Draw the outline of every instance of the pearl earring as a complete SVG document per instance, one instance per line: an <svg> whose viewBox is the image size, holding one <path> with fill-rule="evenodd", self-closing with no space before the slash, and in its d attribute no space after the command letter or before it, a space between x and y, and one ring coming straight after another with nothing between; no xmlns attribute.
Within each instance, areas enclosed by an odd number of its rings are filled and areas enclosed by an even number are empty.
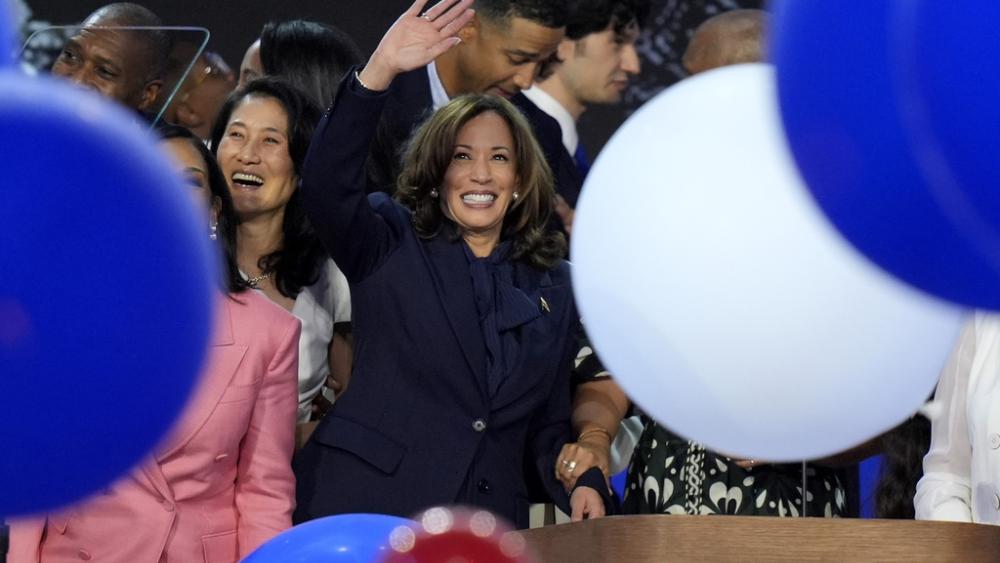
<svg viewBox="0 0 1000 563"><path fill-rule="evenodd" d="M217 225L218 225L217 221L213 221L210 225L210 231L209 238L212 240L217 240Z"/></svg>
<svg viewBox="0 0 1000 563"><path fill-rule="evenodd" d="M519 197L519 192L515 191L514 193L513 191L513 199L516 201Z"/></svg>
<svg viewBox="0 0 1000 563"><path fill-rule="evenodd" d="M436 188L432 188L429 193L432 198L438 198L439 194L438 189Z"/></svg>

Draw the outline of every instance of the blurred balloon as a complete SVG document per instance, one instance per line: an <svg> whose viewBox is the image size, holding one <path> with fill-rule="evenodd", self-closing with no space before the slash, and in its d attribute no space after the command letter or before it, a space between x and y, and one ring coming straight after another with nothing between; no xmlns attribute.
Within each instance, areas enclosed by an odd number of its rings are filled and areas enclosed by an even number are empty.
<svg viewBox="0 0 1000 563"><path fill-rule="evenodd" d="M390 553L389 542L394 530L400 530L405 534L411 521L400 517L376 514L345 514L321 518L300 524L278 535L260 547L244 559L244 563L273 563L293 561L300 563L322 563L329 562L352 563L372 563L381 560Z"/></svg>
<svg viewBox="0 0 1000 563"><path fill-rule="evenodd" d="M15 39L17 35L17 31L14 27L15 23L15 6L5 0L0 0L0 68L10 67L14 64L16 44Z"/></svg>
<svg viewBox="0 0 1000 563"><path fill-rule="evenodd" d="M507 524L488 511L465 508L434 507L424 512L417 518L418 522L408 528L397 530L390 540L392 549L384 563L453 563L464 562L487 563L530 563L533 559L530 554L525 540Z"/></svg>
<svg viewBox="0 0 1000 563"><path fill-rule="evenodd" d="M958 332L962 312L896 281L855 252L827 222L799 178L782 133L775 99L773 67L758 63L717 69L681 82L645 105L611 139L588 177L573 229L574 285L583 320L599 354L625 390L649 415L674 431L724 453L774 461L817 458L852 447L892 427L909 416L927 398Z"/></svg>
<svg viewBox="0 0 1000 563"><path fill-rule="evenodd" d="M990 71L996 60L996 25L1000 18L1000 3L990 0L963 0L946 3L924 0L898 2L893 14L890 37L895 41L889 70L900 80L897 92L905 129L911 137L919 166L944 210L990 260L996 270L1000 264L1000 190L995 189L1000 183L1000 138L994 133L1000 126L1000 109L993 94L1000 91L1000 75Z"/></svg>
<svg viewBox="0 0 1000 563"><path fill-rule="evenodd" d="M29 79L11 70L0 72L0 152L4 160L3 201L0 205L0 252L6 271L0 278L0 445L0 515L14 515L56 508L102 488L127 471L163 437L186 401L204 359L219 278L213 249L209 245L203 211L195 209L190 194L135 118L95 96L48 79Z"/></svg>
<svg viewBox="0 0 1000 563"><path fill-rule="evenodd" d="M1000 309L1000 237L996 237L1000 194L993 187L998 175L991 124L998 124L998 110L986 94L1000 79L990 76L992 31L987 15L1000 15L1000 6L990 1L973 2L983 14L960 9L953 3L846 0L838 2L776 2L771 53L777 68L781 113L793 155L811 192L832 222L857 248L888 271L916 287L961 304ZM945 23L961 19L959 28Z"/></svg>

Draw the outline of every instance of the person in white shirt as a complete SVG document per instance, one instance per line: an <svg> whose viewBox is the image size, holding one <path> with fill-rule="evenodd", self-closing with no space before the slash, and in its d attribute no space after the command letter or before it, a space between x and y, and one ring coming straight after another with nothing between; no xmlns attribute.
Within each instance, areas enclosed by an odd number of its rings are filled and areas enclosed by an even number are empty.
<svg viewBox="0 0 1000 563"><path fill-rule="evenodd" d="M916 518L926 520L940 520L1000 524L1000 316L978 312L967 323L940 378L934 400L928 413L932 422L930 448L923 461L924 475L918 484L914 501Z"/></svg>

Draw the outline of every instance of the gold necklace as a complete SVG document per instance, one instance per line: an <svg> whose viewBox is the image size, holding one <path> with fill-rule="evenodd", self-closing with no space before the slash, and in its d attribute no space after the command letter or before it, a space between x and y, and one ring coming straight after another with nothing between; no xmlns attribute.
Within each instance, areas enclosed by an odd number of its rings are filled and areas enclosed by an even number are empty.
<svg viewBox="0 0 1000 563"><path fill-rule="evenodd" d="M257 276L252 277L248 277L246 281L251 288L258 289L258 284L263 281L272 277L273 277L274 273L273 271L269 272L263 273Z"/></svg>

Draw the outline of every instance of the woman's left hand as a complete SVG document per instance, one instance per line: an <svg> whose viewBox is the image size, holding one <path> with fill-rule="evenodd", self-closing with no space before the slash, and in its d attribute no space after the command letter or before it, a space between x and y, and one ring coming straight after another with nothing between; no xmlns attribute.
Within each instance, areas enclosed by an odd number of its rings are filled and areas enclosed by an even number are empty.
<svg viewBox="0 0 1000 563"><path fill-rule="evenodd" d="M599 438L593 441L589 438L581 441L564 445L556 461L555 474L556 478L563 484L567 491L572 491L578 477L592 467L598 467L604 475L606 480L609 478L610 464L610 444L605 440Z"/></svg>
<svg viewBox="0 0 1000 563"><path fill-rule="evenodd" d="M570 498L571 514L571 521L581 521L585 519L594 519L603 517L605 514L605 509L603 500L600 494L595 490L589 487L583 486L573 491Z"/></svg>

